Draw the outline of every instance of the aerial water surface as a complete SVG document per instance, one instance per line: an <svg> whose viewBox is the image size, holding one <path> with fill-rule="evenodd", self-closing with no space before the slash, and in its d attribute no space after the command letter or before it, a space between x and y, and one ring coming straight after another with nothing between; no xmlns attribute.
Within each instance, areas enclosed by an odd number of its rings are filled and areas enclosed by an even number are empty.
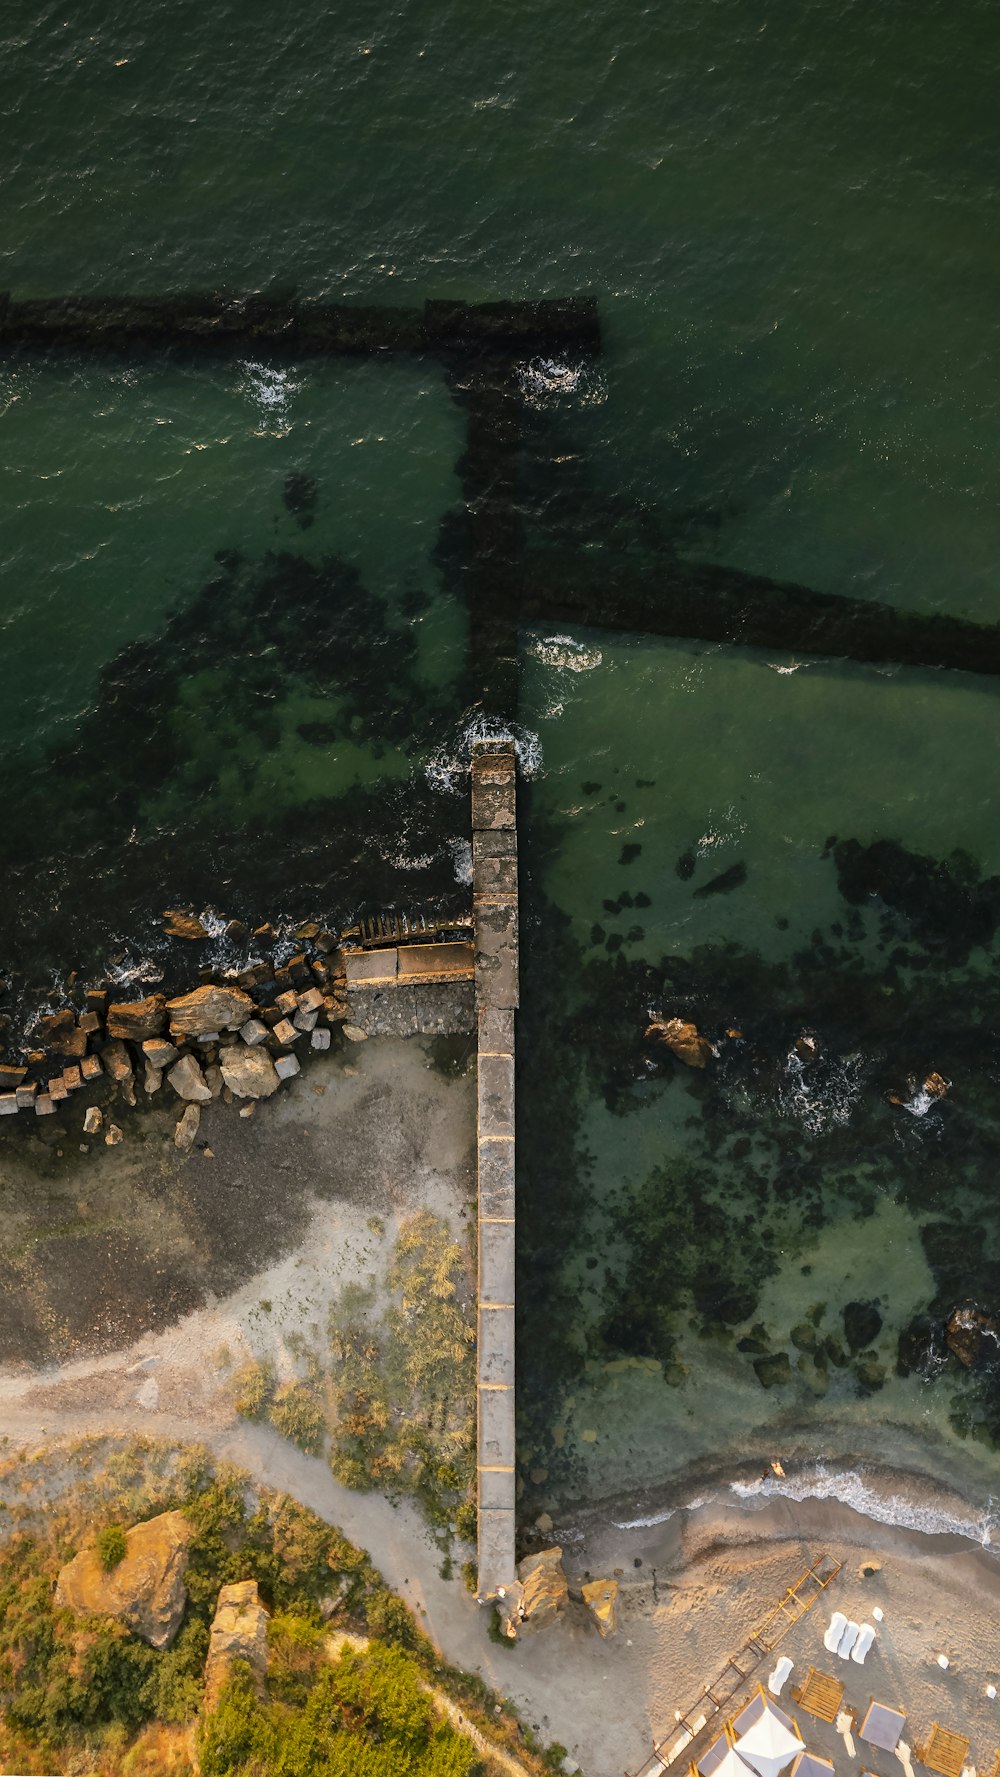
<svg viewBox="0 0 1000 1777"><path fill-rule="evenodd" d="M593 295L603 344L594 361L528 358L519 381L530 424L519 469L527 547L667 581L690 564L873 603L990 625L1000 620L1000 309L996 303L1000 39L988 0L919 0L905 8L696 0L635 8L510 0L482 12L426 0L384 9L154 3L7 9L1 47L15 96L1 123L0 286L15 297L296 291L302 301L400 305ZM592 596L585 626L523 624L515 724L525 765L520 1408L526 1502L636 1493L783 1456L806 1467L886 1462L963 1482L978 1524L999 1478L1000 1398L991 1365L966 1367L943 1338L954 1308L1000 1309L996 935L995 677L608 630ZM159 932L164 902L257 920L347 919L366 907L462 904L467 818L460 768L481 718L456 533L466 429L460 394L431 360L321 361L252 353L205 362L155 354L9 354L0 361L0 736L6 772L0 953L11 1043L69 975L150 981L178 966ZM645 1029L672 1015L695 1021L716 1051L705 1069L684 1069Z"/></svg>

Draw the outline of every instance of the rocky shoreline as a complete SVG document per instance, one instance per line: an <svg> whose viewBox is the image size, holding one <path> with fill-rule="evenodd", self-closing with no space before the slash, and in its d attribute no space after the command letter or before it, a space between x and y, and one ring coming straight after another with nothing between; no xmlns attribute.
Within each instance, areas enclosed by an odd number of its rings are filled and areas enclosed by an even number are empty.
<svg viewBox="0 0 1000 1777"><path fill-rule="evenodd" d="M35 1017L18 1056L0 1061L0 1117L27 1112L33 1119L53 1115L83 1088L103 1083L127 1106L136 1107L138 1090L150 1100L166 1083L182 1107L174 1139L182 1151L194 1145L203 1103L242 1101L240 1115L251 1116L257 1103L300 1072L303 1052L329 1050L335 1032L346 1025L350 1031L344 953L337 933L310 922L295 933L300 949L283 961L256 960L234 971L201 970L201 985L172 999L157 991L139 999L115 998L112 986L72 986L63 1005ZM163 916L167 934L184 940L209 936L197 915L172 911ZM226 935L262 949L278 940L276 928L264 925L253 932L231 921ZM101 1107L90 1102L83 1122L86 1134L97 1135L105 1121ZM108 1121L103 1138L109 1146L122 1139L119 1127Z"/></svg>

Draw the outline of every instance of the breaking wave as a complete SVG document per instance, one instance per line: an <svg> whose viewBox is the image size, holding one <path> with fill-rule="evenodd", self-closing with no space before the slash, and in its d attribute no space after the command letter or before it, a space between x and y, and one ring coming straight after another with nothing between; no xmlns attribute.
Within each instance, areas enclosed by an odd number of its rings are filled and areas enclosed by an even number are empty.
<svg viewBox="0 0 1000 1777"><path fill-rule="evenodd" d="M975 1542L984 1547L991 1547L997 1520L996 1506L993 1500L978 1514L971 1510L964 1515L954 1504L947 1506L900 1492L882 1490L857 1470L831 1470L819 1462L814 1470L795 1476L776 1477L772 1474L755 1481L730 1481L728 1490L740 1500L765 1502L776 1496L799 1500L834 1500L877 1522L900 1528L917 1530L927 1534L954 1534Z"/></svg>
<svg viewBox="0 0 1000 1777"><path fill-rule="evenodd" d="M459 732L455 740L440 746L423 767L430 787L439 793L456 795L467 793L473 746L478 741L513 741L521 774L529 780L537 776L542 766L542 746L538 734L519 725L506 723L500 719L480 714L468 722Z"/></svg>

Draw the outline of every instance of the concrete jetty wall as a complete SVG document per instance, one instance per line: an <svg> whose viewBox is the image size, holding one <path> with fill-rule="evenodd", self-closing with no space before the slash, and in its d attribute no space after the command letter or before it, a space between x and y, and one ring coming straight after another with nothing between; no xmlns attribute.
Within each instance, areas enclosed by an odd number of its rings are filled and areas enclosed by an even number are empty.
<svg viewBox="0 0 1000 1777"><path fill-rule="evenodd" d="M481 1599L491 1598L515 1579L515 1397L514 1393L515 1211L515 1015L518 1002L518 905L516 809L516 755L512 743L483 742L475 746L472 763L472 821L476 1007L478 1031L478 1349L477 1410L478 1592Z"/></svg>

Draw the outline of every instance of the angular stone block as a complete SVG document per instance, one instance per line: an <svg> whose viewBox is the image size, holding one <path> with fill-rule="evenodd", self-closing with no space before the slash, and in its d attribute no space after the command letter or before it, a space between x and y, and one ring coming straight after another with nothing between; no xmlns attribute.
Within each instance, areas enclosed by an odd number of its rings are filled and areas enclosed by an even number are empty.
<svg viewBox="0 0 1000 1777"><path fill-rule="evenodd" d="M514 1137L514 1065L512 1057L486 1054L479 1057L478 1070L478 1127L480 1139Z"/></svg>
<svg viewBox="0 0 1000 1777"><path fill-rule="evenodd" d="M496 1141L480 1138L478 1154L478 1178L479 1216L485 1220L511 1220L515 1214L515 1143L508 1140Z"/></svg>
<svg viewBox="0 0 1000 1777"><path fill-rule="evenodd" d="M484 1511L499 1510L514 1512L516 1501L516 1476L512 1470L484 1469L477 1473L477 1493L479 1509Z"/></svg>
<svg viewBox="0 0 1000 1777"><path fill-rule="evenodd" d="M479 1296L481 1302L513 1303L515 1299L514 1223L508 1222L481 1222L479 1226Z"/></svg>
<svg viewBox="0 0 1000 1777"><path fill-rule="evenodd" d="M514 1391L510 1389L479 1389L478 1394L478 1425L479 1431L478 1462L483 1467L514 1466L515 1433Z"/></svg>
<svg viewBox="0 0 1000 1777"><path fill-rule="evenodd" d="M481 1008L478 1017L478 1037L480 1053L514 1055L514 1009L488 1007Z"/></svg>
<svg viewBox="0 0 1000 1777"><path fill-rule="evenodd" d="M480 1006L516 1008L518 1003L518 913L516 904L484 907L477 912L476 929L476 979L477 1001Z"/></svg>
<svg viewBox="0 0 1000 1777"><path fill-rule="evenodd" d="M477 1339L478 1381L484 1384L499 1384L513 1387L515 1380L515 1352L514 1307L481 1307L478 1314Z"/></svg>

